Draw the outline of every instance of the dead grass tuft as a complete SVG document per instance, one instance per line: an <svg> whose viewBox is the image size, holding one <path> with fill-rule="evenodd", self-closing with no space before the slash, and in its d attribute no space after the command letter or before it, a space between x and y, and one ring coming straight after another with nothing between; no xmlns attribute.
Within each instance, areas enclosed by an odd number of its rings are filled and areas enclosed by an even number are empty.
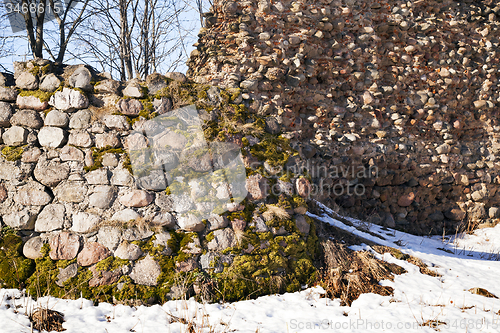
<svg viewBox="0 0 500 333"><path fill-rule="evenodd" d="M57 311L44 308L38 308L28 317L33 325L33 328L39 331L48 331L46 332L55 331L60 332L66 330L62 326L64 319L64 315Z"/></svg>
<svg viewBox="0 0 500 333"><path fill-rule="evenodd" d="M277 206L273 205L266 205L267 210L262 214L262 215L266 221L269 221L276 217L280 220L285 220L290 218L290 216L286 210L282 207Z"/></svg>

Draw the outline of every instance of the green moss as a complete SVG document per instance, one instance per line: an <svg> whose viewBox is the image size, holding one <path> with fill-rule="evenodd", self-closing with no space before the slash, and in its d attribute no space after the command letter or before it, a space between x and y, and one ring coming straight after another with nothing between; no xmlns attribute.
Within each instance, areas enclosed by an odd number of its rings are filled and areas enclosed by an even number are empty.
<svg viewBox="0 0 500 333"><path fill-rule="evenodd" d="M17 147L7 146L3 148L1 152L7 161L16 161L20 159L21 159L25 146L21 147Z"/></svg>
<svg viewBox="0 0 500 333"><path fill-rule="evenodd" d="M103 167L102 163L103 157L106 153L119 154L126 154L125 161L126 162L129 162L128 163L126 167L125 162L124 164L125 169L130 163L130 170L129 170L132 174L131 169L130 158L128 158L128 161L126 160L128 156L128 154L124 149L120 148L113 148L109 146L107 146L103 148L99 148L93 147L91 148L93 160L93 165L84 167L85 172L89 172Z"/></svg>
<svg viewBox="0 0 500 333"><path fill-rule="evenodd" d="M109 257L103 260L96 264L96 270L99 271L112 271L118 268L120 268L131 263L130 262L129 260L124 260L117 257L111 256L109 256Z"/></svg>
<svg viewBox="0 0 500 333"><path fill-rule="evenodd" d="M29 96L33 96L39 99L41 103L45 102L48 102L50 99L54 94L54 92L47 92L40 90L20 90L19 95L20 96L25 97Z"/></svg>
<svg viewBox="0 0 500 333"><path fill-rule="evenodd" d="M24 288L26 279L34 272L34 261L23 257L22 252L23 243L21 238L13 233L9 232L6 230L2 230L2 237L0 240L0 288Z"/></svg>
<svg viewBox="0 0 500 333"><path fill-rule="evenodd" d="M292 150L289 145L289 140L281 137L275 137L268 134L265 139L262 140L258 143L251 147L250 146L250 151L253 156L257 158L261 161L267 161L268 164L273 167L277 167L279 166L284 167L287 161L291 154Z"/></svg>

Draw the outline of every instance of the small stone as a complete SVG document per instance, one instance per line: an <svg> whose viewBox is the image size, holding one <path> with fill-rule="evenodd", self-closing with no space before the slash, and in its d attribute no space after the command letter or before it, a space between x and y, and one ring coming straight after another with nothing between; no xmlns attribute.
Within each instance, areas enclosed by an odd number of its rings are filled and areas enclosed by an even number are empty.
<svg viewBox="0 0 500 333"><path fill-rule="evenodd" d="M106 247L110 250L113 251L117 247L120 242L122 234L122 231L120 227L104 226L103 226L99 228L99 229L97 237L98 238L98 242Z"/></svg>
<svg viewBox="0 0 500 333"><path fill-rule="evenodd" d="M95 85L94 90L95 92L100 93L110 94L117 95L120 87L120 83L117 81L111 79L107 79L102 81Z"/></svg>
<svg viewBox="0 0 500 333"><path fill-rule="evenodd" d="M9 127L10 125L10 120L12 116L13 112L13 110L12 106L8 103L4 102L0 102L0 126L3 127Z"/></svg>
<svg viewBox="0 0 500 333"><path fill-rule="evenodd" d="M78 203L84 201L86 197L88 189L84 182L80 181L67 181L59 184L54 190L54 192L59 201L64 202Z"/></svg>
<svg viewBox="0 0 500 333"><path fill-rule="evenodd" d="M134 221L140 217L140 213L139 215L135 210L128 208L123 210L115 212L111 218L111 221L116 221L124 223L128 223L129 222Z"/></svg>
<svg viewBox="0 0 500 333"><path fill-rule="evenodd" d="M249 198L252 200L261 200L267 197L267 194L269 187L267 179L263 177L259 174L255 174L248 177L246 181L246 188L248 192Z"/></svg>
<svg viewBox="0 0 500 333"><path fill-rule="evenodd" d="M123 231L123 239L131 242L136 241L147 239L154 235L154 232L148 229L148 228L144 228L140 227L142 228L129 228Z"/></svg>
<svg viewBox="0 0 500 333"><path fill-rule="evenodd" d="M136 260L142 256L143 252L139 246L135 244L130 243L126 241L123 241L114 252L115 257L117 257L124 260Z"/></svg>
<svg viewBox="0 0 500 333"><path fill-rule="evenodd" d="M160 252L164 255L171 255L173 250L169 247L169 243L172 238L172 236L167 232L163 232L155 234L155 238L152 244L156 247L161 246L165 248Z"/></svg>
<svg viewBox="0 0 500 333"><path fill-rule="evenodd" d="M34 173L35 178L42 184L50 187L54 187L62 181L68 178L70 169L68 165L60 163L56 161L48 160L42 156L38 162L35 168Z"/></svg>
<svg viewBox="0 0 500 333"><path fill-rule="evenodd" d="M495 218L499 218L500 216L500 209L497 207L490 207L488 211L488 216L493 219Z"/></svg>
<svg viewBox="0 0 500 333"><path fill-rule="evenodd" d="M13 89L14 88L0 87L0 101L9 102L15 102L18 94L17 90Z"/></svg>
<svg viewBox="0 0 500 333"><path fill-rule="evenodd" d="M167 228L174 228L175 226L175 220L172 215L168 212L160 212L155 214L151 221L151 225L159 226Z"/></svg>
<svg viewBox="0 0 500 333"><path fill-rule="evenodd" d="M84 176L86 180L89 185L107 185L109 184L108 171L107 169L101 168L102 169L97 169L89 172Z"/></svg>
<svg viewBox="0 0 500 333"><path fill-rule="evenodd" d="M116 134L112 133L106 133L102 134L96 134L95 137L95 146L100 149L103 148L109 147L113 148L117 148L121 146L121 142L119 137Z"/></svg>
<svg viewBox="0 0 500 333"><path fill-rule="evenodd" d="M66 132L62 129L58 127L52 127L46 126L41 129L38 134L38 140L41 146L48 148L58 148L63 145L66 140Z"/></svg>
<svg viewBox="0 0 500 333"><path fill-rule="evenodd" d="M67 232L61 232L61 233L52 237L49 244L51 249L49 255L52 260L71 260L77 257L80 247L80 238L78 235Z"/></svg>
<svg viewBox="0 0 500 333"><path fill-rule="evenodd" d="M84 129L88 127L89 127L92 117L92 112L88 110L81 110L72 115L69 122L69 127L72 129Z"/></svg>
<svg viewBox="0 0 500 333"><path fill-rule="evenodd" d="M2 216L4 223L8 226L14 229L23 230L34 230L36 215L29 211L25 209L25 210L14 212L10 214Z"/></svg>
<svg viewBox="0 0 500 333"><path fill-rule="evenodd" d="M144 94L141 86L137 84L129 84L122 92L123 96L127 97L138 98L143 98L144 96Z"/></svg>
<svg viewBox="0 0 500 333"><path fill-rule="evenodd" d="M154 200L154 196L145 191L141 190L129 190L123 195L119 198L119 202L123 205L127 207L134 207L138 208L140 207L144 207L148 205Z"/></svg>
<svg viewBox="0 0 500 333"><path fill-rule="evenodd" d="M68 145L73 145L78 147L87 148L91 147L93 145L93 141L89 133L85 131L72 131L69 136L68 141Z"/></svg>
<svg viewBox="0 0 500 333"><path fill-rule="evenodd" d="M68 126L69 122L69 117L66 113L56 110L51 110L47 115L45 119L44 124L46 126L51 126L64 128L64 127Z"/></svg>
<svg viewBox="0 0 500 333"><path fill-rule="evenodd" d="M83 161L84 159L84 153L79 149L72 146L65 146L61 149L60 153L60 157L61 161Z"/></svg>
<svg viewBox="0 0 500 333"><path fill-rule="evenodd" d="M116 105L119 110L123 115L132 116L138 116L141 110L142 112L143 109L143 104L139 101L135 99L121 99Z"/></svg>
<svg viewBox="0 0 500 333"><path fill-rule="evenodd" d="M43 111L47 109L49 105L47 101L41 102L40 99L35 96L24 96L18 95L17 98L16 103L19 109L26 109L38 111Z"/></svg>
<svg viewBox="0 0 500 333"><path fill-rule="evenodd" d="M95 265L90 267L90 271L91 271L93 275L92 279L90 279L88 283L89 287L96 287L100 286L111 285L117 282L121 276L122 272L121 268L118 268L112 271L97 271L96 267Z"/></svg>
<svg viewBox="0 0 500 333"><path fill-rule="evenodd" d="M17 126L12 126L12 127L5 131L2 136L3 142L8 146L15 146L13 147L21 146L25 144L26 144L28 137L28 132L25 128Z"/></svg>
<svg viewBox="0 0 500 333"><path fill-rule="evenodd" d="M412 192L409 193L401 196L400 196L398 200L398 205L402 207L406 207L410 206L413 202L415 198L415 194Z"/></svg>
<svg viewBox="0 0 500 333"><path fill-rule="evenodd" d="M40 85L40 90L48 92L53 92L58 89L61 83L61 82L57 77L55 74L51 73L44 77Z"/></svg>
<svg viewBox="0 0 500 333"><path fill-rule="evenodd" d="M60 287L63 288L66 281L72 278L77 276L78 272L78 263L74 263L69 265L65 268L59 268L59 273L57 277L58 280L54 283Z"/></svg>
<svg viewBox="0 0 500 333"><path fill-rule="evenodd" d="M81 233L82 234L91 232L96 230L97 226L98 226L100 221L100 217L94 214L84 212L80 212L73 215L73 220L71 230L77 233Z"/></svg>
<svg viewBox="0 0 500 333"><path fill-rule="evenodd" d="M17 190L14 196L14 201L19 204L26 206L44 206L48 204L52 199L50 194L43 190L43 186L39 186L35 187L33 186L27 185Z"/></svg>
<svg viewBox="0 0 500 333"><path fill-rule="evenodd" d="M78 68L74 71L74 72L70 77L68 81L68 82L71 87L81 89L87 91L92 91L93 87L91 83L92 78L92 74L91 73L86 67L82 66Z"/></svg>
<svg viewBox="0 0 500 333"><path fill-rule="evenodd" d="M129 186L129 187L134 183L134 179L130 173L127 169L115 169L111 178L111 183L112 185L121 186Z"/></svg>
<svg viewBox="0 0 500 333"><path fill-rule="evenodd" d="M208 220L209 224L209 231L225 228L229 225L229 220L224 216L223 216L216 214L211 214L207 220Z"/></svg>
<svg viewBox="0 0 500 333"><path fill-rule="evenodd" d="M311 185L308 179L303 177L302 178L298 178L296 181L296 184L297 194L302 197L305 198L309 196L311 192Z"/></svg>
<svg viewBox="0 0 500 333"><path fill-rule="evenodd" d="M168 87L168 85L166 77L158 73L155 73L148 75L146 79L146 84L148 88L148 91L150 95L154 95L161 90L167 87Z"/></svg>
<svg viewBox="0 0 500 333"><path fill-rule="evenodd" d="M89 205L99 208L104 209L108 208L112 203L116 195L114 188L111 186L96 186L93 191L93 192L89 197Z"/></svg>
<svg viewBox="0 0 500 333"><path fill-rule="evenodd" d="M157 286L157 280L161 273L161 268L159 264L148 254L146 258L137 262L134 266L130 275L131 278L136 284L150 286Z"/></svg>
<svg viewBox="0 0 500 333"><path fill-rule="evenodd" d="M82 250L77 257L77 261L78 265L83 266L90 266L100 261L105 259L111 255L111 252L107 248L100 244L96 242L90 243L85 243Z"/></svg>
<svg viewBox="0 0 500 333"><path fill-rule="evenodd" d="M64 205L60 204L50 204L45 206L38 216L35 223L35 232L48 232L56 230L63 229L65 220L65 209Z"/></svg>
<svg viewBox="0 0 500 333"><path fill-rule="evenodd" d="M196 232L200 232L204 230L205 229L205 225L201 219L195 215L190 213L188 213L177 217L179 227L184 230L189 231Z"/></svg>
<svg viewBox="0 0 500 333"><path fill-rule="evenodd" d="M119 166L118 165L119 162L117 157L116 154L112 153L105 153L102 158L102 164L105 168L106 166L113 167Z"/></svg>
<svg viewBox="0 0 500 333"><path fill-rule="evenodd" d="M179 72L167 72L165 75L165 77L175 81L178 81L182 83L185 83L187 80L186 76L183 73Z"/></svg>
<svg viewBox="0 0 500 333"><path fill-rule="evenodd" d="M39 85L39 82L38 77L29 72L23 72L17 77L16 82L16 87L22 89L27 90L37 90Z"/></svg>
<svg viewBox="0 0 500 333"><path fill-rule="evenodd" d="M23 248L23 255L27 258L35 260L35 259L39 259L43 258L42 248L44 244L44 242L40 236L30 238L24 245Z"/></svg>
<svg viewBox="0 0 500 333"><path fill-rule="evenodd" d="M310 230L310 225L307 221L304 215L296 215L294 216L297 229L302 233L308 235Z"/></svg>
<svg viewBox="0 0 500 333"><path fill-rule="evenodd" d="M39 113L33 110L20 110L11 117L10 122L13 126L19 126L32 128L37 129L41 128L43 125L43 121L40 116Z"/></svg>
<svg viewBox="0 0 500 333"><path fill-rule="evenodd" d="M130 129L130 125L127 120L128 119L124 116L116 115L106 115L103 119L104 123L109 129L113 129L121 131L125 131Z"/></svg>
<svg viewBox="0 0 500 333"><path fill-rule="evenodd" d="M229 248L233 247L237 245L234 232L231 228L226 228L224 229L220 229L213 231L213 238L207 245L207 249L215 251L222 251Z"/></svg>
<svg viewBox="0 0 500 333"><path fill-rule="evenodd" d="M33 148L27 150L23 152L21 159L21 162L26 163L33 163L37 162L41 154L41 150L37 147L33 147Z"/></svg>
<svg viewBox="0 0 500 333"><path fill-rule="evenodd" d="M171 99L166 97L162 97L159 99L154 99L153 104L154 111L159 115L162 115L169 112L173 110L173 104Z"/></svg>
<svg viewBox="0 0 500 333"><path fill-rule="evenodd" d="M80 109L84 109L89 106L89 102L88 98L79 91L65 87L62 91L56 91L54 95L49 99L49 105L53 106L57 109L63 111L67 111L67 112Z"/></svg>

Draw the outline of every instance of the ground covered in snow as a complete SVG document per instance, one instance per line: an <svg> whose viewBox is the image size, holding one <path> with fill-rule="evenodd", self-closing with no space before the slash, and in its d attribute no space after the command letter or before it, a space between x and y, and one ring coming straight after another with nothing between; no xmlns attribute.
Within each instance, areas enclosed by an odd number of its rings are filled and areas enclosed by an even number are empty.
<svg viewBox="0 0 500 333"><path fill-rule="evenodd" d="M500 297L500 260L500 225L494 228L478 230L472 235L459 235L450 238L434 237L420 237L352 220L353 227L332 218L325 207L325 214L316 218L332 224L376 243L396 248L407 254L420 258L433 270L442 276L436 277L421 274L419 268L403 260L398 260L387 253L383 255L374 252L376 257L397 264L406 269L407 273L395 277L393 281L380 282L394 288L394 296L383 296L372 294L363 294L349 307L340 305L340 301L323 298L324 290L318 286L295 293L262 297L257 299L229 304L200 304L192 300L171 302L150 307L132 307L102 303L95 307L89 299L67 300L51 298L41 298L36 302L16 290L0 289L0 333L31 332L30 323L27 314L39 305L64 313L65 318L64 327L68 333L79 332L111 333L121 332L307 332L500 332L500 299L478 295L468 291L480 288ZM373 251L368 245L360 245L352 249Z"/></svg>

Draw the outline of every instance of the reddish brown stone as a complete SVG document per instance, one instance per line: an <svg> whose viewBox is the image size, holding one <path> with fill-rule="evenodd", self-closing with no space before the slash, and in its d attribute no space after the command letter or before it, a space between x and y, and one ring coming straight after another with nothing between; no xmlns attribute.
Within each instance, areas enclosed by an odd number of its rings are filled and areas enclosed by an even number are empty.
<svg viewBox="0 0 500 333"><path fill-rule="evenodd" d="M90 267L90 271L91 271L93 275L92 279L89 280L89 285L90 287L94 287L106 285L110 285L117 282L121 276L122 275L121 270L120 268L116 269L112 271L97 271L96 267L95 265Z"/></svg>
<svg viewBox="0 0 500 333"><path fill-rule="evenodd" d="M90 266L100 261L105 259L111 255L110 251L102 245L98 243L94 242L95 243L86 243L83 248L81 252L78 254L77 261L80 266Z"/></svg>
<svg viewBox="0 0 500 333"><path fill-rule="evenodd" d="M246 190L247 188L249 198L253 200L259 200L264 199L267 195L268 189L269 187L267 179L263 177L259 174L255 174L248 177L246 181Z"/></svg>
<svg viewBox="0 0 500 333"><path fill-rule="evenodd" d="M7 199L8 195L8 194L7 190L3 184L0 184L0 202L4 202Z"/></svg>
<svg viewBox="0 0 500 333"><path fill-rule="evenodd" d="M398 200L398 205L402 207L406 207L411 205L415 198L415 194L412 192L409 193L404 195L402 195Z"/></svg>
<svg viewBox="0 0 500 333"><path fill-rule="evenodd" d="M308 179L304 178L298 178L296 182L297 194L301 196L302 197L308 197L311 192L311 185Z"/></svg>
<svg viewBox="0 0 500 333"><path fill-rule="evenodd" d="M233 230L236 231L244 231L244 230L246 226L246 222L244 220L238 219L234 219L236 220L231 221L231 225Z"/></svg>
<svg viewBox="0 0 500 333"><path fill-rule="evenodd" d="M78 235L67 232L63 232L53 237L50 241L50 246L51 250L49 255L52 260L70 260L74 259L77 255L79 251L80 247L80 238Z"/></svg>
<svg viewBox="0 0 500 333"><path fill-rule="evenodd" d="M176 263L176 271L179 272L189 272L194 270L199 267L196 260L192 258L190 258L185 261Z"/></svg>

